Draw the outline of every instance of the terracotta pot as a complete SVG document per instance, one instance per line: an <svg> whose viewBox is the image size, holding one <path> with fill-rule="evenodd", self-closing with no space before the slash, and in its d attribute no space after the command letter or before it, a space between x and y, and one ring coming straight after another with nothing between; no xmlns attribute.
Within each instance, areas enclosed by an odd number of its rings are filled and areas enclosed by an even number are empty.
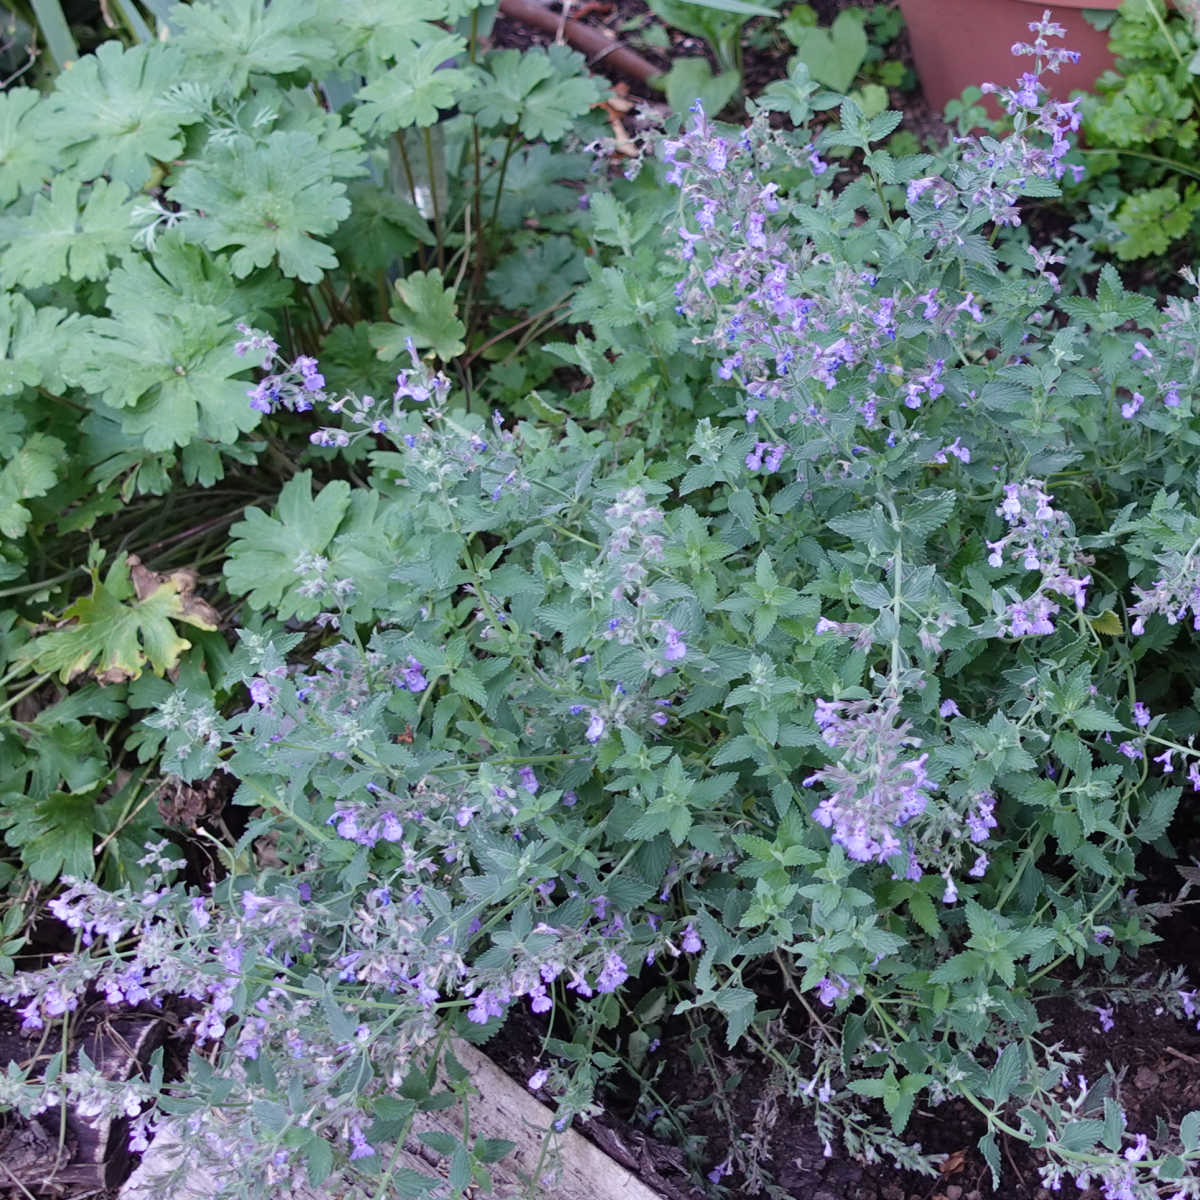
<svg viewBox="0 0 1200 1200"><path fill-rule="evenodd" d="M1011 87L1020 74L1032 68L1032 57L1011 55L1011 45L1034 40L1027 26L1049 8L1052 19L1067 29L1067 37L1052 40L1056 45L1081 52L1079 64L1065 64L1057 75L1047 72L1041 77L1056 98L1067 99L1072 89L1088 89L1113 60L1107 49L1108 33L1095 30L1082 16L1081 8L1117 10L1121 0L998 0L898 0L908 27L917 72L930 105L940 113L948 100L958 97L965 88L988 81Z"/></svg>

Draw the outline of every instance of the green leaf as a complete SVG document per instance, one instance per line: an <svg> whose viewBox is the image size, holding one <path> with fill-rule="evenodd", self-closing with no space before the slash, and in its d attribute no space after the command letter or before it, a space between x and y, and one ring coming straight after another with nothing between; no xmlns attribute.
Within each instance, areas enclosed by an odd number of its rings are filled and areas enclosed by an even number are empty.
<svg viewBox="0 0 1200 1200"><path fill-rule="evenodd" d="M727 984L717 994L715 998L716 1007L727 1017L727 1046L732 1049L740 1039L754 1018L756 1007L756 994L748 988Z"/></svg>
<svg viewBox="0 0 1200 1200"><path fill-rule="evenodd" d="M1180 1137L1184 1150L1190 1152L1200 1148L1200 1111L1192 1111L1185 1115L1180 1122Z"/></svg>
<svg viewBox="0 0 1200 1200"><path fill-rule="evenodd" d="M1121 1149L1126 1122L1121 1107L1110 1097L1105 1097L1103 1102L1104 1114L1102 1137L1103 1144L1111 1151L1115 1153Z"/></svg>
<svg viewBox="0 0 1200 1200"><path fill-rule="evenodd" d="M329 235L351 211L344 184L334 179L333 155L313 134L302 131L275 131L258 143L240 137L228 145L210 146L202 158L186 168L168 194L175 203L198 212L181 225L186 237L214 251L237 246L230 263L239 279L278 260L280 271L308 283L319 282L324 272L338 265L330 247L312 235Z"/></svg>
<svg viewBox="0 0 1200 1200"><path fill-rule="evenodd" d="M990 1169L994 1188L999 1190L999 1185L1001 1169L999 1148L994 1133L990 1131L978 1140L977 1144L987 1164Z"/></svg>
<svg viewBox="0 0 1200 1200"><path fill-rule="evenodd" d="M155 162L170 162L182 153L181 127L201 114L189 112L178 103L164 104L164 97L185 74L186 59L179 48L161 44L123 48L118 40L106 41L57 77L55 92L48 98L46 119L65 135L64 161L58 167L71 165L77 178L95 180L106 174L135 192L147 182Z"/></svg>
<svg viewBox="0 0 1200 1200"><path fill-rule="evenodd" d="M552 45L547 52L553 74L540 82L525 97L518 125L523 136L530 141L541 139L550 142L560 141L593 106L603 98L606 89L600 80L589 73L582 55L562 45ZM522 52L527 58L532 50Z"/></svg>
<svg viewBox="0 0 1200 1200"><path fill-rule="evenodd" d="M1113 245L1119 259L1127 261L1165 253L1172 242L1185 236L1189 231L1200 208L1200 191L1193 184L1185 186L1181 195L1177 184L1171 183L1157 187L1137 190L1125 197L1115 215L1115 223L1125 236Z"/></svg>
<svg viewBox="0 0 1200 1200"><path fill-rule="evenodd" d="M291 74L304 69L318 75L338 65L335 37L338 21L318 20L321 10L315 0L207 0L202 4L176 4L171 11L172 25L178 25L179 33L173 32L172 41L187 52L189 62L199 65L201 77L224 86L236 94L245 88L250 74ZM357 5L347 6L347 14L352 14Z"/></svg>
<svg viewBox="0 0 1200 1200"><path fill-rule="evenodd" d="M338 10L332 26L340 52L339 59L369 46L371 52L390 59L397 59L413 47L427 42L443 32L433 23L450 17L444 0L422 0L418 11L412 5L397 5L394 0L355 0L354 4Z"/></svg>
<svg viewBox="0 0 1200 1200"><path fill-rule="evenodd" d="M1075 1152L1084 1152L1092 1150L1103 1133L1104 1125L1102 1121L1094 1119L1082 1119L1069 1122L1063 1127L1056 1142L1063 1150Z"/></svg>
<svg viewBox="0 0 1200 1200"><path fill-rule="evenodd" d="M92 875L94 837L100 827L97 809L100 784L79 793L56 791L45 797L37 799L19 795L5 797L0 813L0 828L6 829L5 842L20 850L22 862L33 880L48 884L66 873L85 880Z"/></svg>
<svg viewBox="0 0 1200 1200"><path fill-rule="evenodd" d="M332 1146L322 1137L313 1135L305 1145L304 1150L308 1180L312 1186L317 1187L327 1179L332 1172Z"/></svg>
<svg viewBox="0 0 1200 1200"><path fill-rule="evenodd" d="M357 270L372 274L379 270L388 270L398 261L413 253L419 246L435 244L436 239L415 205L368 181L357 181L349 187L350 215L337 229L332 241L341 260Z"/></svg>
<svg viewBox="0 0 1200 1200"><path fill-rule="evenodd" d="M495 128L515 125L523 114L529 95L541 84L554 77L555 72L545 51L535 47L525 51L514 49L495 50L485 56L479 78L471 90L464 95L460 103L462 111L474 114L482 128Z"/></svg>
<svg viewBox="0 0 1200 1200"><path fill-rule="evenodd" d="M251 282L236 281L227 259L210 254L200 246L189 244L178 231L171 231L156 240L152 258L129 257L109 275L107 283L109 308L127 314L146 307L168 312L186 303L219 310L229 319L228 329L231 343L235 335L235 321L245 321L286 303L291 297L291 285L275 276Z"/></svg>
<svg viewBox="0 0 1200 1200"><path fill-rule="evenodd" d="M764 17L773 17L777 15L773 9L750 3L746 0L681 0L681 2L695 5L699 7L732 14L743 15L747 17L759 16Z"/></svg>
<svg viewBox="0 0 1200 1200"><path fill-rule="evenodd" d="M18 538L24 534L31 519L31 512L20 501L44 495L54 486L57 478L57 466L65 461L65 445L57 439L42 433L34 433L0 471L0 530L7 538Z"/></svg>
<svg viewBox="0 0 1200 1200"><path fill-rule="evenodd" d="M582 252L569 237L542 234L520 245L491 271L487 278L487 292L496 302L507 310L537 312L552 306L589 276Z"/></svg>
<svg viewBox="0 0 1200 1200"><path fill-rule="evenodd" d="M351 115L351 123L362 133L385 135L410 126L429 126L438 121L441 109L450 108L470 92L474 79L470 72L457 68L443 68L444 63L465 53L467 47L464 39L456 35L444 35L419 47L411 48L402 54L395 66L360 90L357 95L360 105Z"/></svg>
<svg viewBox="0 0 1200 1200"><path fill-rule="evenodd" d="M397 358L406 351L407 339L411 337L419 349L430 348L442 360L452 359L466 350L462 339L467 329L456 312L456 292L445 287L441 270L434 269L428 272L416 271L395 283L398 304L389 310L393 325L372 325L370 333L371 343L376 349L379 358L386 361Z"/></svg>
<svg viewBox="0 0 1200 1200"><path fill-rule="evenodd" d="M83 318L84 332L76 341L71 369L80 384L115 410L124 433L137 438L150 450L166 450L202 438L227 445L258 424L262 415L249 408L246 381L233 378L247 368L232 352L236 334L228 316L219 310L180 302L165 311L155 310L118 290L111 295L110 318Z"/></svg>
<svg viewBox="0 0 1200 1200"><path fill-rule="evenodd" d="M34 306L20 293L0 295L0 396L15 396L25 388L41 385L57 394L66 389L61 370L76 331L78 316L47 305ZM14 411L8 409L4 415L20 419ZM13 452L0 448L0 456Z"/></svg>
<svg viewBox="0 0 1200 1200"><path fill-rule="evenodd" d="M281 490L273 518L257 508L247 509L244 520L230 528L231 542L224 572L228 589L236 595L248 594L250 606L257 610L272 608L281 620L295 615L308 620L322 608L319 598L302 596L300 589L304 581L297 566L326 551L349 507L350 489L345 481L336 480L326 485L314 499L312 492L312 472L307 470L292 478Z"/></svg>
<svg viewBox="0 0 1200 1200"><path fill-rule="evenodd" d="M1143 843L1152 843L1165 834L1170 825L1182 794L1181 787L1167 787L1159 790L1152 795L1142 800L1139 805L1139 819L1133 835Z"/></svg>
<svg viewBox="0 0 1200 1200"><path fill-rule="evenodd" d="M54 126L45 120L45 107L38 107L42 97L31 88L15 87L0 93L0 205L8 205L20 192L35 193L40 191L44 181L52 175L60 154L62 133L55 135Z"/></svg>
<svg viewBox="0 0 1200 1200"><path fill-rule="evenodd" d="M1112 610L1108 610L1097 616L1088 618L1091 628L1098 633L1110 636L1120 636L1124 634L1124 628L1120 616Z"/></svg>
<svg viewBox="0 0 1200 1200"><path fill-rule="evenodd" d="M101 583L98 567L91 568L92 592L69 605L60 618L61 627L31 640L19 652L39 671L57 673L64 684L90 668L104 684L136 679L148 665L159 676L177 665L181 654L192 645L175 631L174 621L204 630L216 630L219 616L211 606L194 594L196 574L182 569L163 576L145 568L135 556L120 556Z"/></svg>
<svg viewBox="0 0 1200 1200"><path fill-rule="evenodd" d="M706 112L714 115L722 111L736 93L741 84L740 75L735 71L727 71L714 76L707 60L701 57L676 59L670 71L655 81L665 89L668 104L676 112L685 113L697 99Z"/></svg>
<svg viewBox="0 0 1200 1200"><path fill-rule="evenodd" d="M989 1075L984 1094L998 1105L1003 1105L1012 1095L1023 1074L1024 1058L1020 1045L1012 1042L1003 1050Z"/></svg>
<svg viewBox="0 0 1200 1200"><path fill-rule="evenodd" d="M130 252L132 239L131 218L132 208L125 185L98 178L89 188L66 176L55 178L48 195L35 196L28 216L4 218L0 225L0 240L9 243L0 260L0 268L8 285L35 288L52 283L65 276L78 281L103 279L108 272L110 259ZM86 197L80 210L81 189Z"/></svg>
<svg viewBox="0 0 1200 1200"><path fill-rule="evenodd" d="M828 31L814 27L794 29L796 57L806 65L812 78L827 87L839 92L846 92L854 80L866 57L869 45L860 9L851 9L840 12Z"/></svg>

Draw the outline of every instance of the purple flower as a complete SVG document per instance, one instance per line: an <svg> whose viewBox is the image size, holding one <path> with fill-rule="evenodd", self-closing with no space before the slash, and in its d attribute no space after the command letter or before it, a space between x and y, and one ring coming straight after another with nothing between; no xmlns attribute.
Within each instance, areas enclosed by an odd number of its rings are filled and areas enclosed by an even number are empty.
<svg viewBox="0 0 1200 1200"><path fill-rule="evenodd" d="M352 1148L350 1156L350 1160L357 1160L373 1155L375 1151L366 1140L364 1133L359 1127L353 1126L350 1131L350 1137Z"/></svg>
<svg viewBox="0 0 1200 1200"><path fill-rule="evenodd" d="M1144 728L1148 726L1151 720L1151 714L1145 703L1138 701L1133 706L1133 715L1135 723L1140 727Z"/></svg>
<svg viewBox="0 0 1200 1200"><path fill-rule="evenodd" d="M712 1183L717 1184L720 1180L733 1171L728 1158L717 1165L707 1173L707 1177Z"/></svg>
<svg viewBox="0 0 1200 1200"><path fill-rule="evenodd" d="M1114 1027L1114 1018L1113 1020L1114 1009L1111 1007L1097 1007L1097 1013L1100 1027L1102 1032L1110 1032Z"/></svg>
<svg viewBox="0 0 1200 1200"><path fill-rule="evenodd" d="M530 1090L536 1091L541 1089L546 1083L549 1077L549 1071L545 1069L539 1069L528 1079L528 1086Z"/></svg>
<svg viewBox="0 0 1200 1200"><path fill-rule="evenodd" d="M428 682L423 672L423 665L414 657L410 655L407 659L407 664L402 670L403 686L412 692L423 692L428 686Z"/></svg>
<svg viewBox="0 0 1200 1200"><path fill-rule="evenodd" d="M815 719L825 745L841 750L841 760L812 774L802 782L807 788L820 781L829 791L812 814L814 821L832 830L832 837L854 860L885 862L902 850L896 830L925 810L933 784L924 770L929 754L904 759L905 749L920 745L920 740L910 735L910 722L900 720L898 702L873 700L828 702L817 698Z"/></svg>
<svg viewBox="0 0 1200 1200"><path fill-rule="evenodd" d="M977 807L967 814L965 818L971 842L977 844L987 840L989 830L997 826L997 822L993 814L995 799L990 793L981 793L977 800Z"/></svg>
<svg viewBox="0 0 1200 1200"><path fill-rule="evenodd" d="M813 144L811 142L804 147L804 151L808 154L808 159L814 176L819 176L824 174L828 169L829 164L823 161L819 156Z"/></svg>
<svg viewBox="0 0 1200 1200"><path fill-rule="evenodd" d="M520 769L519 774L522 788L532 795L538 791L539 786L539 782L532 767L525 766Z"/></svg>
<svg viewBox="0 0 1200 1200"><path fill-rule="evenodd" d="M947 699L942 701L939 707L939 715L944 718L948 718L952 716L962 716L962 715L956 703L953 699Z"/></svg>
<svg viewBox="0 0 1200 1200"><path fill-rule="evenodd" d="M702 949L702 941L690 922L684 929L681 939L681 946L684 952L690 954L694 954L698 952Z"/></svg>
<svg viewBox="0 0 1200 1200"><path fill-rule="evenodd" d="M613 993L628 977L628 971L623 960L619 954L614 951L608 954L604 966L596 980L596 991L603 993Z"/></svg>
<svg viewBox="0 0 1200 1200"><path fill-rule="evenodd" d="M503 1005L499 994L493 988L485 988L475 999L467 1014L469 1020L478 1024L487 1024L489 1020L499 1018L503 1015Z"/></svg>
<svg viewBox="0 0 1200 1200"><path fill-rule="evenodd" d="M1128 1162L1137 1162L1144 1158L1148 1150L1148 1137L1144 1134L1137 1134L1135 1138L1135 1145L1125 1150L1124 1157Z"/></svg>
<svg viewBox="0 0 1200 1200"><path fill-rule="evenodd" d="M1131 419L1140 409L1143 406L1145 398L1141 393L1132 392L1132 401L1122 404L1121 409L1122 417L1126 419Z"/></svg>
<svg viewBox="0 0 1200 1200"><path fill-rule="evenodd" d="M683 659L687 652L687 645L682 639L680 632L668 624L664 638L663 657L668 661L678 661Z"/></svg>
<svg viewBox="0 0 1200 1200"><path fill-rule="evenodd" d="M835 980L825 977L818 984L818 1000L827 1007L833 1006L834 1001L849 994L850 989L848 981L842 976L838 975Z"/></svg>
<svg viewBox="0 0 1200 1200"><path fill-rule="evenodd" d="M594 744L598 743L603 736L606 728L606 723L604 719L600 714L593 712L588 726L585 735L588 742Z"/></svg>

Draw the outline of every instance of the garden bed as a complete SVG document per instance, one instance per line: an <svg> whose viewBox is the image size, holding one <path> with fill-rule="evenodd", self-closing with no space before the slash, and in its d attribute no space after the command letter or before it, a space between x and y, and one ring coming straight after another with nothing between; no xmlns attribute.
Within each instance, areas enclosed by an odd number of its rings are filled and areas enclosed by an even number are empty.
<svg viewBox="0 0 1200 1200"><path fill-rule="evenodd" d="M888 7L824 0L774 20L673 0L587 0L562 10L506 0L495 22L471 0L432 13L205 0L169 12L116 0L88 23L52 2L13 22L0 112L4 372L0 650L0 1014L0 1193L60 1199L112 1191L144 1150L127 1195L402 1197L846 1200L1043 1200L1078 1176L1088 1200L1191 1200L1200 1194L1198 858L1200 573L1200 283L1175 278L1200 201L1174 151L1199 135L1182 106L1174 134L1130 119L1136 87L1087 107L1091 146L1071 145L1080 117L1029 76L1002 98L1014 121L960 109L957 140L920 99L903 30ZM1153 4L1118 18L1125 63L1187 92L1184 21ZM1034 26L1038 71L1061 54L1046 24ZM762 107L743 129L741 96Z"/></svg>

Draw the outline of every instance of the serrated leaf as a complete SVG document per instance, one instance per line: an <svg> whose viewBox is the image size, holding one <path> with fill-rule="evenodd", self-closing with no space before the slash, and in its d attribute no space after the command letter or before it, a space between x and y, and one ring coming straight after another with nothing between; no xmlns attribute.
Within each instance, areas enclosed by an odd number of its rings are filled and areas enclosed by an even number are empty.
<svg viewBox="0 0 1200 1200"><path fill-rule="evenodd" d="M198 118L176 105L162 104L163 97L185 73L186 59L178 48L158 43L125 48L116 39L103 42L92 54L83 56L70 70L58 73L54 92L47 101L47 120L64 133L66 165L72 165L78 179L95 180L106 174L137 192L149 178L154 161L169 162L178 157L184 147L179 131L188 120Z"/></svg>
<svg viewBox="0 0 1200 1200"><path fill-rule="evenodd" d="M137 438L150 450L167 450L201 438L227 445L258 424L262 415L249 408L246 381L232 378L246 370L246 364L232 353L236 334L227 315L219 310L180 302L167 312L155 311L131 299L127 305L115 294L110 304L111 318L83 318L83 330L74 347L76 380L113 409L124 433Z"/></svg>
<svg viewBox="0 0 1200 1200"><path fill-rule="evenodd" d="M1120 617L1111 609L1097 616L1088 618L1091 628L1098 633L1110 636L1121 636L1125 631Z"/></svg>
<svg viewBox="0 0 1200 1200"><path fill-rule="evenodd" d="M20 293L0 295L0 396L18 395L25 387L43 386L58 394L65 389L61 368L69 350L78 316L47 305L34 306ZM17 414L7 411L4 415L20 419ZM0 456L12 452L0 448Z"/></svg>
<svg viewBox="0 0 1200 1200"><path fill-rule="evenodd" d="M53 126L45 120L45 110L38 108L42 98L38 92L26 87L14 87L0 93L0 205L8 205L20 192L37 193L53 172L61 148L61 133L54 137Z"/></svg>
<svg viewBox="0 0 1200 1200"><path fill-rule="evenodd" d="M1001 1170L999 1149L994 1133L990 1131L978 1140L977 1144L991 1172L993 1187L998 1190Z"/></svg>
<svg viewBox="0 0 1200 1200"><path fill-rule="evenodd" d="M941 932L941 928L934 905L928 895L923 892L916 891L907 899L908 912L926 934L935 938Z"/></svg>
<svg viewBox="0 0 1200 1200"><path fill-rule="evenodd" d="M0 533L9 538L18 538L24 534L31 519L30 511L19 502L44 495L56 484L58 464L65 462L65 445L57 439L42 433L34 433L0 471Z"/></svg>
<svg viewBox="0 0 1200 1200"><path fill-rule="evenodd" d="M313 0L208 0L203 4L176 4L171 13L173 25L179 26L171 40L187 52L189 61L200 65L206 78L215 76L235 94L243 90L251 74L287 74L306 69L318 75L337 65L335 34L337 23L319 19L322 11ZM357 4L346 7L351 15Z"/></svg>
<svg viewBox="0 0 1200 1200"><path fill-rule="evenodd" d="M498 304L510 311L526 310L537 312L554 305L574 287L587 279L588 273L583 254L570 238L563 236L547 236L543 234L527 244L520 245L491 271L487 278L487 292Z"/></svg>
<svg viewBox="0 0 1200 1200"><path fill-rule="evenodd" d="M333 178L332 153L311 133L300 131L274 131L261 142L240 138L227 145L208 148L203 158L186 168L169 192L171 199L186 209L201 210L181 225L186 237L216 251L236 246L230 261L234 274L240 278L277 260L280 271L308 283L319 282L324 272L338 265L332 249L314 235L329 235L351 211L344 184Z"/></svg>
<svg viewBox="0 0 1200 1200"><path fill-rule="evenodd" d="M51 284L66 276L76 281L104 279L111 259L130 252L132 235L131 218L132 207L126 186L99 178L88 188L68 176L57 177L48 193L34 197L29 214L22 217L6 217L0 225L0 238L8 244L0 260L0 268L7 284L33 288Z"/></svg>
<svg viewBox="0 0 1200 1200"><path fill-rule="evenodd" d="M398 303L388 311L393 325L374 324L370 330L370 338L379 358L386 361L397 358L406 353L407 341L410 337L419 349L430 348L442 360L452 359L465 350L464 336L467 329L457 315L455 290L446 288L441 270L416 271L397 281L395 286Z"/></svg>
<svg viewBox="0 0 1200 1200"><path fill-rule="evenodd" d="M173 628L176 622L204 630L216 630L219 618L211 606L194 594L196 575L183 569L164 576L146 569L135 556L122 556L113 565L102 582L97 568L91 568L92 591L69 606L62 614L59 628L31 640L19 653L41 672L56 672L63 683L90 669L103 684L136 679L148 665L159 676L177 665L181 654L192 645Z"/></svg>
<svg viewBox="0 0 1200 1200"><path fill-rule="evenodd" d="M465 53L467 44L462 37L446 34L419 47L410 48L400 55L395 66L360 90L356 97L360 103L351 116L352 125L362 133L384 135L412 126L429 126L438 121L442 109L450 108L470 92L474 79L469 71L443 65Z"/></svg>
<svg viewBox="0 0 1200 1200"><path fill-rule="evenodd" d="M350 487L345 481L331 481L313 498L311 471L304 471L288 481L281 490L273 517L256 508L247 509L244 520L230 528L231 542L224 572L228 589L235 594L248 594L249 605L258 610L272 608L280 619L300 615L306 620L320 611L320 600L300 594L303 577L296 572L301 560L325 553L350 505Z"/></svg>
<svg viewBox="0 0 1200 1200"><path fill-rule="evenodd" d="M1139 819L1133 835L1144 843L1152 843L1165 834L1172 821L1182 793L1181 787L1170 787L1161 789L1141 802L1139 806Z"/></svg>
<svg viewBox="0 0 1200 1200"><path fill-rule="evenodd" d="M5 841L19 850L24 867L36 882L51 883L65 873L81 878L90 878L92 873L94 836L101 829L97 808L99 785L79 793L56 791L42 798L13 795L4 798L4 806L0 808L0 828L6 829Z"/></svg>
<svg viewBox="0 0 1200 1200"><path fill-rule="evenodd" d="M1023 1074L1024 1058L1019 1044L1013 1043L1004 1048L989 1075L984 1094L998 1105L1003 1105L1012 1095Z"/></svg>
<svg viewBox="0 0 1200 1200"><path fill-rule="evenodd" d="M722 987L715 997L716 1006L727 1018L726 1040L728 1048L734 1048L752 1021L756 1010L756 994L750 989L730 984Z"/></svg>
<svg viewBox="0 0 1200 1200"><path fill-rule="evenodd" d="M1072 723L1080 730L1091 732L1121 732L1125 727L1123 723L1110 714L1091 706L1074 711L1070 716Z"/></svg>

